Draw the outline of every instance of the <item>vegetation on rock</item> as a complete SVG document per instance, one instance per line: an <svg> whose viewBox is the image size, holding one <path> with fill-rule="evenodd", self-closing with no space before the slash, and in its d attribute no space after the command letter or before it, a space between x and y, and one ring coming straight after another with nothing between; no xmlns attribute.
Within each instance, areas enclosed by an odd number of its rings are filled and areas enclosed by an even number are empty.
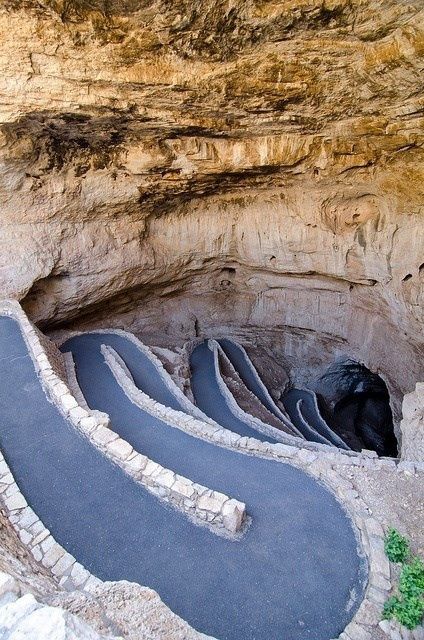
<svg viewBox="0 0 424 640"><path fill-rule="evenodd" d="M409 555L409 544L406 538L401 535L396 529L392 528L389 530L385 540L385 552L388 558L392 562L397 563L406 561Z"/></svg>
<svg viewBox="0 0 424 640"><path fill-rule="evenodd" d="M399 579L398 592L387 600L383 609L383 618L388 619L396 619L407 628L411 630L422 623L424 614L424 563L419 557L410 557L409 544L408 540L392 528L388 532L385 542L385 549L387 557L393 562L399 562L403 564Z"/></svg>

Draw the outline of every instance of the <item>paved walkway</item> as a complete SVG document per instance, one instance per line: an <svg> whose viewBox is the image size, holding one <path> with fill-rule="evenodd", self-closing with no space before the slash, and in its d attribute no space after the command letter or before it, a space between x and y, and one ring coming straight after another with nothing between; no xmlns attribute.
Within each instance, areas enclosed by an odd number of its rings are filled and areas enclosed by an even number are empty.
<svg viewBox="0 0 424 640"><path fill-rule="evenodd" d="M362 597L362 583L365 569L356 552L356 540L349 521L332 495L310 477L288 465L236 453L192 437L144 413L126 398L100 354L100 344L109 343L123 358L139 385L149 363L131 342L119 336L98 334L75 337L65 347L74 354L78 379L90 406L110 413L115 430L141 452L181 474L246 502L253 524L239 542L229 541L191 523L185 516L159 502L102 455L68 423L45 397L16 322L4 317L0 319L0 446L26 498L58 541L90 570L103 579L135 581L156 589L169 607L198 629L223 640L328 640L337 636L351 618ZM345 609L353 592L357 597L349 613Z"/></svg>
<svg viewBox="0 0 424 640"><path fill-rule="evenodd" d="M207 346L207 342L203 342L194 349L190 357L191 381L191 387L197 406L208 416L220 425L237 433L243 436L253 437L259 440L274 443L278 440L261 433L247 424L233 413L222 394L215 375L214 354Z"/></svg>
<svg viewBox="0 0 424 640"><path fill-rule="evenodd" d="M308 438L323 443L328 442L345 449L349 448L329 427L318 413L314 404L311 393L301 389L294 388L285 394L283 401L285 407L293 423L300 432L304 433L304 425L297 414L296 405L298 400L302 400L301 412L308 425L310 425L316 433L316 437L309 431L303 435ZM243 349L236 343L227 339L219 339L219 343L237 371L247 388L254 393L266 408L280 418L280 413L276 409L275 405L256 377L252 364Z"/></svg>
<svg viewBox="0 0 424 640"><path fill-rule="evenodd" d="M301 399L301 405L300 410L305 421L309 425L314 429L316 436L308 438L319 442L330 443L345 449L349 448L330 428L319 414L314 403L312 394L303 389L293 388L284 395L282 401L294 424L300 429L302 424L296 409L297 404Z"/></svg>

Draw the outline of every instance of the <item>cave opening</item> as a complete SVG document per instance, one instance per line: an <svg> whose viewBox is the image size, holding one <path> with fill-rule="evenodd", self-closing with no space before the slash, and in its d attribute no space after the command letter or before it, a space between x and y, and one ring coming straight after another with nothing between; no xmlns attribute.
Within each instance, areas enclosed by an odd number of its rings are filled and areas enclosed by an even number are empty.
<svg viewBox="0 0 424 640"><path fill-rule="evenodd" d="M358 451L365 449L373 450L380 456L394 457L398 456L398 445L394 430L394 425L389 393L386 383L378 374L371 371L363 364L352 359L349 359L332 364L320 380L321 388L324 392L319 395L320 407L325 415L326 419L334 431L339 434L352 449Z"/></svg>

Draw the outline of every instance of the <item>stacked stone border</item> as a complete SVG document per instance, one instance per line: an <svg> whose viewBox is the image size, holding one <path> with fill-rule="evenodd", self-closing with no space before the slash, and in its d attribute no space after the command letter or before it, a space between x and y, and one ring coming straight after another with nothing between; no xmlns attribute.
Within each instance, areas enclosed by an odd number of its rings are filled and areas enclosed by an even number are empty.
<svg viewBox="0 0 424 640"><path fill-rule="evenodd" d="M295 409L297 417L302 424L305 432L309 434L308 436L313 442L318 443L324 444L328 446L335 446L325 437L321 434L316 431L307 421L304 416L302 411L303 399L299 399L296 403Z"/></svg>
<svg viewBox="0 0 424 640"><path fill-rule="evenodd" d="M257 370L246 351L244 347L240 344L229 338L225 339L237 346L243 354L245 359L246 363L259 386L261 387L262 391L267 398L270 403L273 407L275 411L280 417L283 423L287 423L287 427L288 426L295 431L297 431L296 427L292 423L290 418L284 407L284 410L278 406L272 397L264 383L259 375Z"/></svg>
<svg viewBox="0 0 424 640"><path fill-rule="evenodd" d="M161 360L144 344L133 334L127 331L120 329L96 329L88 331L71 331L67 332L67 337L61 341L61 345L66 340L73 336L89 334L115 334L124 338L132 342L141 353L150 360L155 367L165 386L176 398L184 408L186 412L207 423L219 426L219 425L192 403L174 381L170 375L165 369Z"/></svg>
<svg viewBox="0 0 424 640"><path fill-rule="evenodd" d="M217 340L209 339L208 346L214 355L214 371L216 380L220 388L221 393L225 393L227 401L230 405L232 410L237 410L234 404L237 405L238 410L242 409L238 403L234 395L228 387L225 380L225 366L232 378L237 380L241 385L243 390L244 396L248 398L252 397L264 408L266 412L270 413L268 409L262 404L258 397L247 388L237 371ZM273 414L274 419L278 420L283 429L272 426L255 416L253 421L251 415L243 410L243 412L253 425L254 421L258 421L262 430L263 428L270 429L269 435L273 436L277 432L277 439L283 442L283 438L287 439L287 443L294 442L298 442L298 439L304 441L304 436L298 431L294 425L287 426L282 420ZM227 386L227 391L223 390L223 386ZM291 433L284 429L290 429Z"/></svg>
<svg viewBox="0 0 424 640"><path fill-rule="evenodd" d="M339 449L334 446L312 442L286 434L288 438L292 438L290 444L280 443L274 444L260 441L254 438L243 437L229 430L208 418L200 411L201 418L196 418L194 414L199 411L182 392L172 379L157 356L134 335L124 330L111 328L86 331L70 331L61 339L61 343L73 336L88 334L117 334L129 339L156 366L167 387L179 400L181 395L188 414L176 411L159 404L140 391L140 397L144 397L149 403L142 407L149 411L148 406L155 411L154 415L165 418L167 411L175 415L178 422L171 425L180 428L193 435L230 448L246 449L251 453L273 458L292 459L301 463L304 456L310 452L319 453L320 457L333 464L361 466L375 470L384 469L394 469L400 472L407 470L412 473L424 471L424 462L380 457L372 450L363 450L359 452L351 450ZM235 409L239 411L239 417L244 420L245 412L236 404ZM192 348L205 339L200 338L192 341ZM225 382L226 393L230 394Z"/></svg>
<svg viewBox="0 0 424 640"><path fill-rule="evenodd" d="M222 394L234 415L251 426L254 429L264 434L279 440L283 445L299 447L310 450L317 451L334 451L335 447L325 438L316 432L305 420L299 408L297 407L299 417L305 428L310 434L319 438L323 442L318 442L307 440L302 437L292 436L262 423L254 419L242 410L238 404L222 378L219 367L218 354L219 344L214 340L208 340L208 345L214 356L214 360L215 378ZM354 452L350 450L344 449L342 451L349 454L358 455L358 452ZM374 453L370 451L370 456ZM274 433L277 432L277 437ZM276 446L269 443L272 446Z"/></svg>
<svg viewBox="0 0 424 640"><path fill-rule="evenodd" d="M216 340L208 339L208 347L213 354L214 362L214 370L215 380L219 387L220 391L232 413L238 418L250 426L250 427L263 435L270 437L280 442L296 444L299 440L303 443L303 439L287 433L263 422L259 419L245 412L238 404L236 400L226 384L221 374L219 362L219 355L225 358L229 365L233 368L225 353L221 348Z"/></svg>
<svg viewBox="0 0 424 640"><path fill-rule="evenodd" d="M338 435L338 434L331 430L322 416L318 403L317 396L315 392L309 389L303 389L304 392L310 397L314 407L315 412L320 424L322 431L328 435L323 436L336 444L336 446L339 446L344 449L349 449L344 441Z"/></svg>
<svg viewBox="0 0 424 640"><path fill-rule="evenodd" d="M138 452L134 457L130 456L120 464L127 472L161 498L178 506L187 514L196 518L210 526L214 527L214 532L224 534L223 529L232 535L239 533L246 519L246 508L245 504L222 493L207 488L175 473L142 455ZM89 409L77 380L73 358L71 353L64 354L69 385L74 397L81 400L89 415L95 417L102 427L108 430L115 440L106 443L110 449L117 440L121 440L113 430L109 428L110 423L109 416L105 413ZM124 371L123 379L131 379L125 365L118 355L109 347L102 346L102 352L114 375L114 370L111 364L111 357ZM129 443L123 441L129 447L134 451ZM94 431L92 437L96 437ZM115 455L115 449L111 452Z"/></svg>
<svg viewBox="0 0 424 640"><path fill-rule="evenodd" d="M246 386L238 372L218 342L219 347L218 351L219 371L222 378L239 406L247 413L249 413L266 424L274 427L283 435L295 436L303 438L302 434L293 427L289 426L267 408L255 394ZM250 407L253 405L254 414L250 409L243 409L243 403Z"/></svg>
<svg viewBox="0 0 424 640"><path fill-rule="evenodd" d="M281 448L270 454L274 457L288 457L292 455L291 449L295 447L318 452L324 456L328 456L330 461L334 461L334 454L352 458L365 459L366 463L362 466L369 466L369 458L375 458L374 469L384 468L384 462L388 462L388 467L392 468L394 461L399 471L424 471L424 461L409 447L407 452L402 445L401 459L378 457L375 452L364 449L360 452L347 449L338 449L333 445L329 445L312 442L299 437L281 433L287 436L287 445L288 449L286 455L281 455ZM213 426L220 431L227 431L199 410L184 394L166 370L161 360L133 334L123 329L108 328L85 331L66 331L66 336L58 340L59 345L72 336L81 335L92 333L116 334L126 338L134 344L156 367L167 388L180 400L188 413L205 423ZM418 382L415 391L405 395L403 405L404 419L402 423L407 422L405 415L409 407L409 399L417 398L418 394L423 395L423 382ZM185 344L184 348L187 359L196 345L201 343L206 338L200 337ZM242 420L246 415L232 398L236 405L235 410L240 412L239 416ZM263 383L253 366L254 375L263 387ZM280 447L280 443L273 445L269 443L269 447ZM347 464L343 457L340 464ZM224 392L231 395L227 387ZM235 446L230 441L228 446ZM205 433L206 439L209 439L209 435ZM361 463L351 463L356 466ZM199 437L204 437L200 434L195 435ZM239 446L244 447L243 442Z"/></svg>
<svg viewBox="0 0 424 640"><path fill-rule="evenodd" d="M287 447L297 447L326 454L333 456L335 450L346 456L355 457L377 457L376 452L364 450L358 452L347 449L337 450L334 445L317 443L306 440L302 435L296 436L272 428L258 420L260 424L258 429L255 419L240 408L225 383L220 377L218 364L216 365L218 373L217 381L220 386L222 392L226 397L232 410L240 419L247 422L255 429L274 438L277 430L277 436ZM135 344L140 351L147 356L157 369L169 390L177 396L179 400L183 397L184 405L188 413L195 417L196 412L200 413L200 420L212 425L221 431L226 431L223 427L198 410L182 392L165 369L160 359L133 334L124 330L111 328L91 331L85 333L114 333L125 337ZM278 412L282 413L284 419L290 421L272 399L253 365L251 365L254 376L264 389ZM205 338L198 338L185 345L185 350L187 358L197 344L202 342ZM69 335L80 335L85 332L69 332ZM249 357L245 351L246 359L250 362ZM217 342L209 338L208 342ZM271 447L280 445L268 444Z"/></svg>
<svg viewBox="0 0 424 640"><path fill-rule="evenodd" d="M334 439L334 443L327 437L320 433L307 422L301 409L303 401L299 400L296 405L296 411L300 421L304 426L305 432L309 433L309 437L317 439L308 440L299 432L299 436L291 435L263 423L243 411L239 405L223 379L220 368L219 361L219 357L223 357L236 375L238 375L219 343L218 341L209 339L208 344L210 349L214 354L214 358L215 378L222 394L225 398L232 412L245 422L258 431L275 439L286 444L309 448L304 444L311 443L313 448L320 444L332 448L337 445L337 440L341 446L342 450L350 451L343 441L334 433L330 434ZM321 416L316 398L316 394L309 390L304 390L311 398L314 404L315 409L324 431L329 432L329 428ZM258 381L260 379L256 371L255 377ZM249 364L252 372L254 369L253 365ZM291 426L293 430L298 431L294 425Z"/></svg>
<svg viewBox="0 0 424 640"><path fill-rule="evenodd" d="M246 518L246 508L245 504L218 492L208 489L190 481L190 485L196 492L196 496L188 499L195 500L199 517L213 524L218 523L231 533L236 534L241 528ZM146 404L147 410L151 415L159 415L156 411L156 407L166 409L162 404L156 402L138 389L127 373L127 369L118 354L110 346L102 345L101 350L109 367L117 382L121 386L128 397L139 406ZM137 400L138 391L143 397L142 403ZM174 475L181 483L181 476ZM187 416L182 412L177 412L182 416ZM149 483L149 478L145 478L145 482ZM184 488L178 490L182 492Z"/></svg>
<svg viewBox="0 0 424 640"><path fill-rule="evenodd" d="M38 331L32 325L17 302L9 301L1 304L0 311L9 315L18 321L24 338L40 379L47 394L65 417L106 456L123 469L126 473L160 499L175 507L199 524L205 524L217 533L233 535L239 531L245 519L246 509L244 504L223 494L196 483L167 469L133 449L129 443L119 437L109 426L108 416L89 411L78 404L68 387L52 368L46 351L39 338Z"/></svg>
<svg viewBox="0 0 424 640"><path fill-rule="evenodd" d="M160 359L133 334L121 329L109 328L111 329L97 329L86 331L68 331L57 343L61 344L73 336L89 334L114 334L122 336L132 342L155 366L166 386L181 402L188 414L202 423L205 428L205 436L207 440L214 431L207 428L209 424L214 427L218 437L220 432L224 431L228 435L223 437L223 444L225 445L234 446L231 436L234 435L238 438L242 438L241 447L245 446L244 438L224 428L204 414L189 400L175 383L170 375L165 369ZM373 451L356 452L351 450L337 449L332 444L324 444L308 441L302 437L292 436L282 431L275 429L282 445L288 447L287 455L282 457L289 457L295 447L312 451L318 451L324 454L328 453L331 459L335 450L345 455L353 457L378 457ZM222 379L222 393L226 396L235 415L244 421L248 422L255 429L259 431L262 425L264 429L264 435L275 437L274 429L258 420L260 428L258 429L254 418L241 409ZM187 357L196 345L202 342L205 338L198 338L185 345ZM280 447L280 442L276 445L266 443L270 447ZM260 444L265 444L253 438L249 438ZM203 437L201 433L195 433L196 437ZM278 451L275 451L275 457L279 457Z"/></svg>
<svg viewBox="0 0 424 640"><path fill-rule="evenodd" d="M16 482L2 454L0 452L0 495L8 518L23 544L28 548L35 560L50 570L64 588L68 590L88 590L102 582L93 575L56 541L40 519L27 503Z"/></svg>
<svg viewBox="0 0 424 640"><path fill-rule="evenodd" d="M206 415L188 399L172 379L157 356L135 336L129 332L119 329L97 329L85 332L79 331L73 331L67 332L67 336L62 343L71 337L79 335L92 334L115 334L124 337L134 344L138 350L150 360L155 367L162 380L167 388L178 400L184 408L187 413L203 423L214 426L218 429L223 429L220 425ZM305 442L307 448L310 443L304 440L302 436L299 437L293 436L268 425L246 413L241 409L232 395L226 386L219 373L219 367L216 362L216 369L217 381L223 394L229 404L232 411L242 420L249 424L254 429L263 434L286 443L295 445L300 441L302 447ZM68 363L67 368L68 381L75 380L75 375L72 371ZM74 396L83 396L80 390L75 390ZM116 359L116 351L114 357ZM201 342L201 339L196 342Z"/></svg>

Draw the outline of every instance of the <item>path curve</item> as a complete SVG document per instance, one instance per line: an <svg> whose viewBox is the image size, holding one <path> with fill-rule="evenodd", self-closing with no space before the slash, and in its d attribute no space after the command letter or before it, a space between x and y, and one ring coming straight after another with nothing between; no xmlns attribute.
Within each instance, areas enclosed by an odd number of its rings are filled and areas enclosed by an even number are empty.
<svg viewBox="0 0 424 640"><path fill-rule="evenodd" d="M275 403L266 387L262 381L253 363L249 357L244 347L232 340L225 338L217 341L228 357L239 374L246 387L253 393L266 408L290 428L295 427Z"/></svg>
<svg viewBox="0 0 424 640"><path fill-rule="evenodd" d="M331 494L306 474L288 465L224 449L188 435L144 413L126 398L101 356L100 345L108 342L123 358L132 374L144 364L139 354L115 337L96 334L75 337L64 346L74 354L78 379L89 406L109 412L115 430L137 448L165 466L216 489L232 488L232 495L247 502L253 522L240 542L226 540L188 521L183 515L166 507L105 458L69 424L44 395L16 321L0 317L0 408L3 420L0 436L0 445L23 493L58 541L93 573L104 579L127 579L155 588L168 605L196 628L223 640L290 638L294 640L327 640L338 635L351 618L363 594L363 565L356 552L356 539L349 519ZM350 611L344 610L353 589L357 596Z"/></svg>
<svg viewBox="0 0 424 640"><path fill-rule="evenodd" d="M317 403L316 395L310 390L294 388L287 392L283 398L283 404L290 417L293 426L297 427L300 433L309 439L326 444L332 444L343 449L349 449L345 442L327 425L320 413ZM275 404L244 348L232 340L221 338L218 342L230 360L248 389L255 394L265 407L285 422L286 418ZM301 400L300 407L297 403Z"/></svg>
<svg viewBox="0 0 424 640"><path fill-rule="evenodd" d="M317 434L328 442L343 449L349 449L345 442L328 426L320 414L315 394L312 391L298 388L293 388L284 395L282 400L285 407L294 422L297 423L303 419L307 425L313 427Z"/></svg>

